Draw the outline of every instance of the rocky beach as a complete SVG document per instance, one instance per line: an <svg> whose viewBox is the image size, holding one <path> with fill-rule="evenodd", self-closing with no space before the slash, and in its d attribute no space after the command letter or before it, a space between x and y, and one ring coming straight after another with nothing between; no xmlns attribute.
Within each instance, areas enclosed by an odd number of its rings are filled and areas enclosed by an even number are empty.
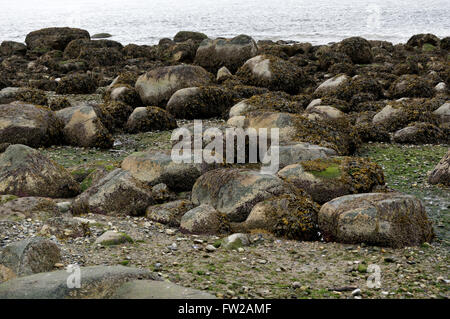
<svg viewBox="0 0 450 319"><path fill-rule="evenodd" d="M93 35L80 28L47 28L30 32L24 42L4 41L0 43L0 298L280 298L284 299L329 298L375 299L400 298L448 299L450 226L450 37L440 38L432 34L418 34L401 44L351 37L324 46L295 41L256 40L243 34L230 38L211 38L201 32L183 31L154 45L123 44L107 38L108 34ZM266 154L259 152L257 164L246 157L242 163L175 163L170 154L176 142L170 137L178 127L193 132L195 121L202 120L202 133L230 129L278 129L278 145L270 138L279 155L279 166L274 174L261 173L261 162ZM82 287L69 287L67 278L80 270ZM242 148L249 150L253 144L246 139ZM194 138L187 147L195 148Z"/></svg>

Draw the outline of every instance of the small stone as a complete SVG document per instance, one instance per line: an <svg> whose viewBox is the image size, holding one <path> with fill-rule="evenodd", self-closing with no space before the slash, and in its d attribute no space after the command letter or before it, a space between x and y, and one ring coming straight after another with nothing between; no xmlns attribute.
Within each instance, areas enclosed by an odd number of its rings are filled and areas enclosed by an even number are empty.
<svg viewBox="0 0 450 319"><path fill-rule="evenodd" d="M215 251L217 249L212 245L208 245L205 247L206 251L211 252Z"/></svg>
<svg viewBox="0 0 450 319"><path fill-rule="evenodd" d="M244 248L240 247L238 249L239 254L240 253L241 253L245 251Z"/></svg>
<svg viewBox="0 0 450 319"><path fill-rule="evenodd" d="M362 294L360 289L358 288L354 290L353 290L351 294L355 297L356 296L361 296L361 294Z"/></svg>
<svg viewBox="0 0 450 319"><path fill-rule="evenodd" d="M165 233L168 235L173 236L171 235L175 235L176 231L177 230L171 229L166 229Z"/></svg>
<svg viewBox="0 0 450 319"><path fill-rule="evenodd" d="M293 288L296 289L301 287L301 286L300 282L293 282L292 285Z"/></svg>
<svg viewBox="0 0 450 319"><path fill-rule="evenodd" d="M257 262L261 264L266 264L267 262L267 260L262 259L258 259Z"/></svg>

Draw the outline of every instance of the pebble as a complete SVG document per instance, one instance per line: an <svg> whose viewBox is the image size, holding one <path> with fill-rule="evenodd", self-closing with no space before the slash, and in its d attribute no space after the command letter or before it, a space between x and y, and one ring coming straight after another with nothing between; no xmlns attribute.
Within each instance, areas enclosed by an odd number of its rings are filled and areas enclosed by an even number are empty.
<svg viewBox="0 0 450 319"><path fill-rule="evenodd" d="M296 289L301 287L301 286L300 282L293 282L292 285L293 288Z"/></svg>
<svg viewBox="0 0 450 319"><path fill-rule="evenodd" d="M361 294L362 294L360 289L358 288L354 290L353 290L351 294L353 295L351 296L361 296Z"/></svg>
<svg viewBox="0 0 450 319"><path fill-rule="evenodd" d="M176 231L177 230L171 229L166 229L165 233L168 235L173 236L171 235L175 235Z"/></svg>
<svg viewBox="0 0 450 319"><path fill-rule="evenodd" d="M211 252L215 251L216 249L217 248L212 245L208 245L205 247L206 251Z"/></svg>

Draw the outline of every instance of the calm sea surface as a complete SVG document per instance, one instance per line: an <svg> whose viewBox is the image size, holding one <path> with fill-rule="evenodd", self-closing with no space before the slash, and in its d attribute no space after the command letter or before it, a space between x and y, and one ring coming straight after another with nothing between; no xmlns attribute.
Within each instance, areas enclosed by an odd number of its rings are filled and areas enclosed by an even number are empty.
<svg viewBox="0 0 450 319"><path fill-rule="evenodd" d="M69 26L87 29L92 35L101 32L107 32L114 35L113 39L122 43L153 44L163 37L173 37L178 30L192 30L204 32L211 37L223 36L229 37L244 33L250 35L256 39L289 40L296 40L322 44L340 40L346 37L357 35L370 39L384 39L395 43L404 42L412 35L418 33L433 33L441 37L450 35L450 0L361 0L357 1L343 0L279 0L275 1L259 0L78 0L0 0L0 41L5 40L24 41L26 34L33 30L53 26Z"/></svg>

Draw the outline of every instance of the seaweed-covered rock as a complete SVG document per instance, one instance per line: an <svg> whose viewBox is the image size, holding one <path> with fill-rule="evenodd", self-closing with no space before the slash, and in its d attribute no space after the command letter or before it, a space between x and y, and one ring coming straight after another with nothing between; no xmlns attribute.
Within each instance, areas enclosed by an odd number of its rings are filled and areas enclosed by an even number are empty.
<svg viewBox="0 0 450 319"><path fill-rule="evenodd" d="M108 52L120 52L123 48L122 44L116 41L110 40L95 40L95 41L87 39L76 39L71 41L64 50L64 59L79 59L83 51L85 52L83 54L88 61L91 60L87 57L92 53L95 53L95 49L114 49ZM112 61L114 61L114 57L112 57Z"/></svg>
<svg viewBox="0 0 450 319"><path fill-rule="evenodd" d="M325 118L308 119L306 116L299 115L294 118L293 125L295 132L294 140L304 142L306 142L335 150L339 155L351 155L357 150L361 143L360 138L356 129L346 117L340 117L335 119Z"/></svg>
<svg viewBox="0 0 450 319"><path fill-rule="evenodd" d="M133 177L149 185L155 185L160 183L164 183L171 189L179 191L190 191L195 181L208 167L205 165L193 163L178 163L174 162L169 154L162 152L157 152L150 150L146 152L140 152L134 153L123 160L121 167L125 170L129 171Z"/></svg>
<svg viewBox="0 0 450 319"><path fill-rule="evenodd" d="M61 78L56 89L56 94L91 94L95 92L97 88L98 83L96 78L92 74L84 73L77 73L68 75Z"/></svg>
<svg viewBox="0 0 450 319"><path fill-rule="evenodd" d="M436 36L428 33L429 34L418 34L414 35L407 41L406 45L412 47L417 47L421 48L426 44L427 44L438 47L440 43L440 39Z"/></svg>
<svg viewBox="0 0 450 319"><path fill-rule="evenodd" d="M188 211L181 217L180 226L181 231L189 233L200 234L216 234L222 232L226 226L226 221L223 215L218 212L211 205L203 204Z"/></svg>
<svg viewBox="0 0 450 319"><path fill-rule="evenodd" d="M10 104L0 105L0 140L2 143L23 144L35 147L53 145L59 144L61 140L61 131L63 126L62 122L58 119L50 109L44 107L18 102L14 102Z"/></svg>
<svg viewBox="0 0 450 319"><path fill-rule="evenodd" d="M50 160L36 150L24 145L17 144L9 146L5 152L0 155L0 194L10 194L20 196L36 196L58 198L67 198L72 197L78 194L80 190L78 185L67 170L61 166Z"/></svg>
<svg viewBox="0 0 450 319"><path fill-rule="evenodd" d="M136 82L135 87L140 96L143 103L147 105L163 106L176 91L183 88L207 85L212 82L212 75L200 66L184 65L177 65L175 66L170 66L153 69L139 77Z"/></svg>
<svg viewBox="0 0 450 319"><path fill-rule="evenodd" d="M344 117L345 115L343 112L338 109L331 106L325 105L315 105L317 106L310 107L305 110L308 118L311 119L338 119Z"/></svg>
<svg viewBox="0 0 450 319"><path fill-rule="evenodd" d="M443 104L439 107L439 108L434 111L433 110L433 114L439 117L441 122L444 123L450 123L450 102L448 102Z"/></svg>
<svg viewBox="0 0 450 319"><path fill-rule="evenodd" d="M162 224L166 224L173 227L179 227L182 216L188 211L194 208L194 206L191 201L187 200L178 200L165 203L151 206L147 207L146 212L146 217L151 220Z"/></svg>
<svg viewBox="0 0 450 319"><path fill-rule="evenodd" d="M325 81L314 91L314 96L322 98L327 97L335 98L346 101L351 101L352 106L353 105L370 100L378 100L382 95L382 86L375 78L364 75L358 75L350 78L346 75L341 74Z"/></svg>
<svg viewBox="0 0 450 319"><path fill-rule="evenodd" d="M413 123L406 127L399 130L394 133L393 139L396 143L407 144L431 144L448 143L450 137L446 136L444 132L438 127L430 123L418 122L420 123Z"/></svg>
<svg viewBox="0 0 450 319"><path fill-rule="evenodd" d="M111 125L113 129L116 130L122 129L126 124L129 117L133 112L133 107L123 102L111 100L100 105L99 106L103 114L105 114L112 119Z"/></svg>
<svg viewBox="0 0 450 319"><path fill-rule="evenodd" d="M148 186L136 179L127 171L120 169L115 169L106 176L93 185L75 199L72 210L74 214L80 214L93 213L113 215L144 215L146 207L155 203L151 187Z"/></svg>
<svg viewBox="0 0 450 319"><path fill-rule="evenodd" d="M16 100L36 105L41 105L45 106L48 105L48 100L47 96L45 92L41 90L32 88L21 88L17 93L15 97Z"/></svg>
<svg viewBox="0 0 450 319"><path fill-rule="evenodd" d="M374 125L382 127L390 132L394 132L414 122L424 122L438 125L440 121L439 115L432 112L437 108L430 100L422 99L404 99L396 101L390 102L380 111L374 115L372 122Z"/></svg>
<svg viewBox="0 0 450 319"><path fill-rule="evenodd" d="M287 194L267 199L256 204L252 209L246 220L239 226L248 231L255 230L265 230L277 236L297 240L318 240L317 217L320 206L314 202L308 196Z"/></svg>
<svg viewBox="0 0 450 319"><path fill-rule="evenodd" d="M318 216L319 227L326 240L352 244L363 243L372 245L396 247L412 246L431 241L434 236L432 225L420 200L413 196L396 193L368 193L364 194L349 195L337 198L323 205Z"/></svg>
<svg viewBox="0 0 450 319"><path fill-rule="evenodd" d="M303 190L310 195L315 202L322 204L334 198L348 194L363 193L370 192L376 187L384 185L384 175L381 167L377 164L362 158L344 157L340 158L319 159L307 161L303 161L297 164L290 165L279 171L277 175L284 180Z"/></svg>
<svg viewBox="0 0 450 319"><path fill-rule="evenodd" d="M49 100L48 104L49 108L53 111L57 111L61 110L65 108L68 108L72 106L71 102L65 97L64 96L62 97L56 97Z"/></svg>
<svg viewBox="0 0 450 319"><path fill-rule="evenodd" d="M234 78L233 77L233 76L226 66L222 66L217 72L216 79L216 81L220 83L228 79Z"/></svg>
<svg viewBox="0 0 450 319"><path fill-rule="evenodd" d="M348 76L344 74L340 74L333 77L325 81L318 86L314 93L315 96L319 97L336 95L339 88L343 87L343 86L351 80Z"/></svg>
<svg viewBox="0 0 450 319"><path fill-rule="evenodd" d="M31 32L26 36L25 43L27 44L28 50L38 51L51 50L58 50L63 51L66 47L72 40L79 39L91 39L89 34L86 30L64 27L66 28L47 28Z"/></svg>
<svg viewBox="0 0 450 319"><path fill-rule="evenodd" d="M400 77L392 84L390 90L392 97L396 98L409 97L421 97L428 98L433 96L433 89L431 85L423 78L416 75L407 74Z"/></svg>
<svg viewBox="0 0 450 319"><path fill-rule="evenodd" d="M445 185L450 186L450 149L444 157L443 157L430 174L428 178L428 182L431 184L441 184Z"/></svg>
<svg viewBox="0 0 450 319"><path fill-rule="evenodd" d="M195 63L203 67L207 70L213 73L217 72L219 68L226 66L233 74L243 63L257 54L258 48L255 41L250 37L246 35L240 35L231 39L218 38L217 40L206 39L200 44L195 57Z"/></svg>
<svg viewBox="0 0 450 319"><path fill-rule="evenodd" d="M150 107L139 107L135 109L129 117L125 126L125 130L130 133L135 133L153 131L159 131L172 130L178 127L177 123L173 116L166 111L158 107L148 106Z"/></svg>
<svg viewBox="0 0 450 319"><path fill-rule="evenodd" d="M27 47L23 43L11 41L3 41L0 45L0 56L26 55Z"/></svg>
<svg viewBox="0 0 450 319"><path fill-rule="evenodd" d="M264 55L258 55L246 61L244 65L240 68L236 74L244 84L268 88L269 90L276 91L284 91L290 94L297 94L306 83L306 78L301 68L289 62L274 56Z"/></svg>
<svg viewBox="0 0 450 319"><path fill-rule="evenodd" d="M373 59L370 42L363 38L359 37L352 37L343 40L337 44L337 50L344 53L349 56L353 63L358 64L368 64L372 63Z"/></svg>
<svg viewBox="0 0 450 319"><path fill-rule="evenodd" d="M233 102L233 93L229 90L218 87L209 87L203 86L201 87L193 87L180 89L173 94L169 100L166 107L167 111L175 117L181 119L201 119L222 116L231 106Z"/></svg>
<svg viewBox="0 0 450 319"><path fill-rule="evenodd" d="M61 262L61 255L60 250L54 242L40 237L32 237L24 240L12 243L3 248L0 255L0 263L9 268L14 272L16 276L25 276L37 273L51 271L56 263Z"/></svg>
<svg viewBox="0 0 450 319"><path fill-rule="evenodd" d="M195 205L206 204L210 205L215 208L218 212L225 214L230 221L237 222L241 222L245 220L255 204L267 198L284 194L290 192L289 188L278 177L244 169L217 169L205 173L197 179L192 189L192 201Z"/></svg>
<svg viewBox="0 0 450 319"><path fill-rule="evenodd" d="M133 86L127 84L123 84L117 83L107 89L103 97L106 102L115 101L122 102L131 106L135 108L143 105L138 94Z"/></svg>
<svg viewBox="0 0 450 319"><path fill-rule="evenodd" d="M319 65L321 70L325 71L329 70L332 74L336 72L331 72L331 67L341 64L349 65L350 70L352 61L347 54L336 50L328 46L321 46L315 53L316 58L318 59ZM340 73L347 73L345 72L337 72ZM336 66L335 69L336 71Z"/></svg>
<svg viewBox="0 0 450 319"><path fill-rule="evenodd" d="M173 40L176 42L184 42L190 40L197 41L195 42L200 42L208 38L204 33L191 31L180 31L175 35Z"/></svg>
<svg viewBox="0 0 450 319"><path fill-rule="evenodd" d="M56 116L64 122L63 135L67 144L78 146L87 147L110 148L113 144L113 140L111 135L102 122L98 115L99 111L96 107L88 104L80 105L66 108L56 112Z"/></svg>
<svg viewBox="0 0 450 319"><path fill-rule="evenodd" d="M283 112L292 113L301 113L304 109L304 103L298 100L292 99L291 96L286 93L282 92L269 92L271 93L266 93L252 96L252 97L241 101L230 108L229 117L245 115L246 113L257 110L262 110Z"/></svg>

